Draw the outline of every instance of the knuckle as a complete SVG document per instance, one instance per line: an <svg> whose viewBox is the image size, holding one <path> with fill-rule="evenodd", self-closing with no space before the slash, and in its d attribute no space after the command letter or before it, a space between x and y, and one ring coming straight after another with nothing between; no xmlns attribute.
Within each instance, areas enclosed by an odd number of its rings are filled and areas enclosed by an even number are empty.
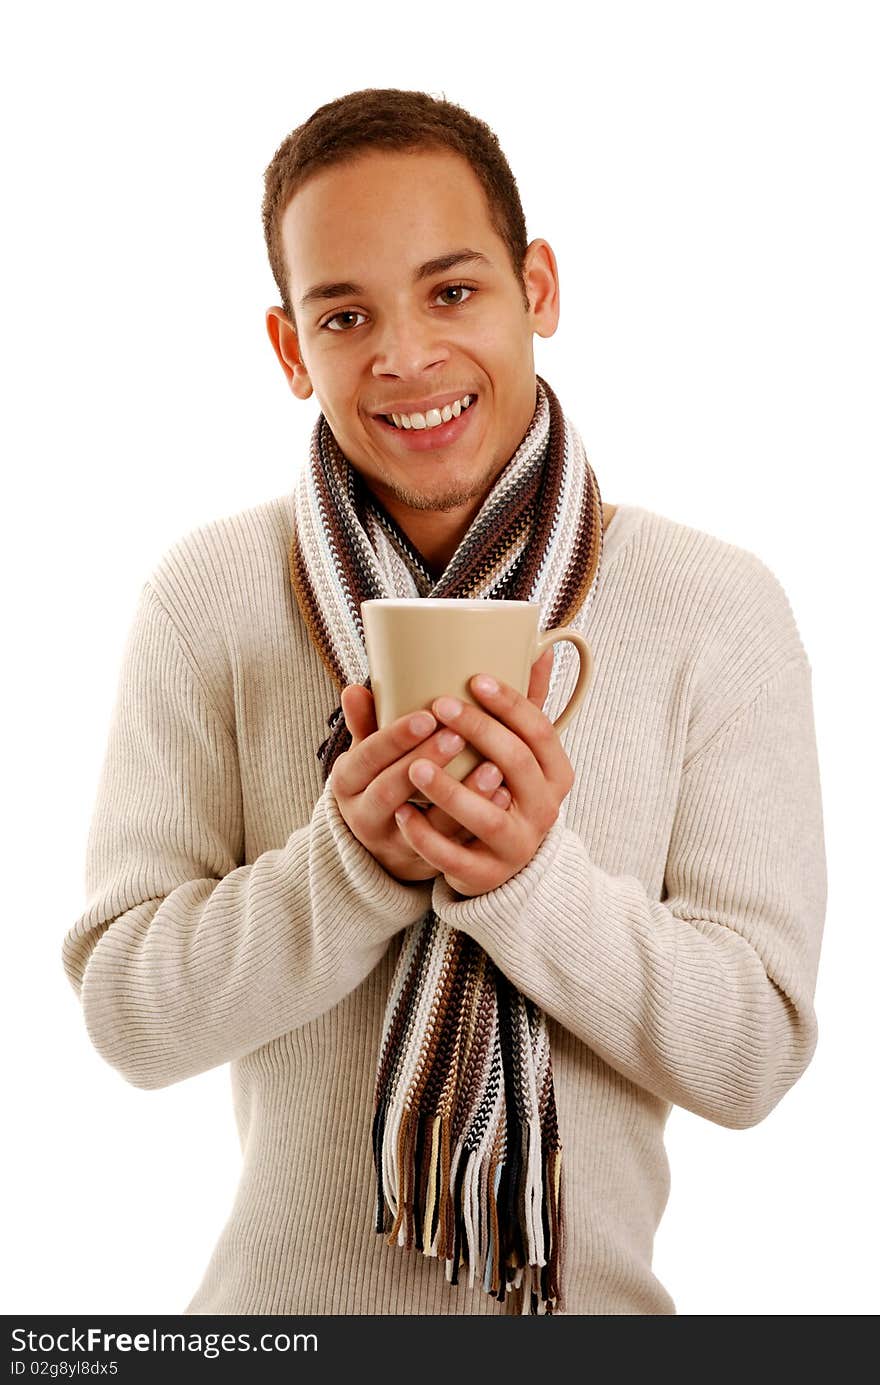
<svg viewBox="0 0 880 1385"><path fill-rule="evenodd" d="M510 759L514 774L524 774L533 763L535 758L532 752L524 742L518 739L516 744L511 748Z"/></svg>
<svg viewBox="0 0 880 1385"><path fill-rule="evenodd" d="M535 740L541 744L548 745L554 740L556 734L554 726L547 717L542 715L539 719L535 731Z"/></svg>
<svg viewBox="0 0 880 1385"><path fill-rule="evenodd" d="M330 776L331 789L336 797L347 796L346 785L346 777L350 762L350 751L345 751L338 756L333 765Z"/></svg>
<svg viewBox="0 0 880 1385"><path fill-rule="evenodd" d="M452 780L442 772L435 772L429 786L425 791L434 801L449 807L451 816L455 818L455 811L461 797L465 790L458 781Z"/></svg>
<svg viewBox="0 0 880 1385"><path fill-rule="evenodd" d="M352 758L349 763L349 773L353 772L356 768L361 778L372 780L377 772L377 764L373 749L368 740L364 740L355 750L349 752Z"/></svg>
<svg viewBox="0 0 880 1385"><path fill-rule="evenodd" d="M574 785L575 779L575 774L573 766L570 760L565 755L564 763L559 776L559 780L562 792L561 797L565 797Z"/></svg>
<svg viewBox="0 0 880 1385"><path fill-rule="evenodd" d="M484 841L490 846L495 843L507 839L510 834L510 820L505 811L500 811L497 815L493 814L491 819L481 830L480 834Z"/></svg>
<svg viewBox="0 0 880 1385"><path fill-rule="evenodd" d="M400 806L399 796L395 791L393 784L383 776L379 776L370 786L369 793L372 807L375 812L376 808L386 814L390 814Z"/></svg>

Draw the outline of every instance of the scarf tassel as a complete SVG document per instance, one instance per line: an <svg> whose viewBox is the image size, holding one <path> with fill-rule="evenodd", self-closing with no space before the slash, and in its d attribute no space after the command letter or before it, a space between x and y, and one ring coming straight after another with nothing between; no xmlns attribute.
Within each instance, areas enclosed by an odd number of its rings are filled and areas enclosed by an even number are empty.
<svg viewBox="0 0 880 1385"><path fill-rule="evenodd" d="M395 1140L386 1129L386 1100L381 1101L373 1119L373 1146L377 1185L375 1232L384 1235L387 1244L444 1260L447 1281L457 1286L463 1270L471 1287L479 1274L481 1287L503 1304L509 1294L517 1312L533 1315L558 1313L563 1307L560 1288L561 1238L561 1150L542 1150L539 1122L521 1126L511 1161L480 1160L478 1149L464 1154L462 1141L452 1156L450 1115L403 1110ZM388 1155L396 1150L396 1181L390 1174Z"/></svg>

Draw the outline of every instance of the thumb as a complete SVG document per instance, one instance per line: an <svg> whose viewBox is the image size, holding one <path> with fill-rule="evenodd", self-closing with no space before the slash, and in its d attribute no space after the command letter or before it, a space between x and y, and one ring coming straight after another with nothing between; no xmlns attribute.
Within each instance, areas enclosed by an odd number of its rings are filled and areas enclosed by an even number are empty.
<svg viewBox="0 0 880 1385"><path fill-rule="evenodd" d="M353 743L358 743L376 730L374 703L371 691L362 685L348 685L342 691L341 704L347 727L352 737Z"/></svg>

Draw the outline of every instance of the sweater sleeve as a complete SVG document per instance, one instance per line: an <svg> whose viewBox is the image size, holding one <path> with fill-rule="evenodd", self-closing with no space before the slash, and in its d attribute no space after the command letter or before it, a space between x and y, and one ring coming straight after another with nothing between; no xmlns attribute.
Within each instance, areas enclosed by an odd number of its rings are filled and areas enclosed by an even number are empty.
<svg viewBox="0 0 880 1385"><path fill-rule="evenodd" d="M285 843L244 866L241 784L235 739L216 711L209 690L150 582L144 587L127 647L87 848L86 909L63 938L62 965L81 1001L89 1037L101 1056L135 1086L148 1089L167 1086L244 1055L335 1006L371 973L393 934L419 919L430 903L431 881L406 886L389 876L348 829L327 783L306 826L293 831Z"/></svg>
<svg viewBox="0 0 880 1385"><path fill-rule="evenodd" d="M434 882L433 907L446 922L472 935L516 986L633 1083L729 1129L750 1127L765 1118L807 1067L817 1043L817 1024L813 1003L826 903L826 881L820 782L813 719L810 666L804 654L786 661L746 703L728 716L684 768L666 865L664 898L652 900L637 877L611 875L593 863L580 837L559 817L529 865L496 891L463 899L440 877Z"/></svg>

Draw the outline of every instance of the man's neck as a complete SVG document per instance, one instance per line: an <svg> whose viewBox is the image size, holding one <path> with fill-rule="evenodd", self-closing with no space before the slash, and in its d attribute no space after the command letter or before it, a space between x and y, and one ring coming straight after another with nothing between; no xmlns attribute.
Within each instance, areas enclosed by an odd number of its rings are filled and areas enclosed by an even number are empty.
<svg viewBox="0 0 880 1385"><path fill-rule="evenodd" d="M471 504L464 516L460 510L450 513L431 511L414 512L403 526L407 536L433 572L442 573L452 557L477 514L483 502L482 496Z"/></svg>

